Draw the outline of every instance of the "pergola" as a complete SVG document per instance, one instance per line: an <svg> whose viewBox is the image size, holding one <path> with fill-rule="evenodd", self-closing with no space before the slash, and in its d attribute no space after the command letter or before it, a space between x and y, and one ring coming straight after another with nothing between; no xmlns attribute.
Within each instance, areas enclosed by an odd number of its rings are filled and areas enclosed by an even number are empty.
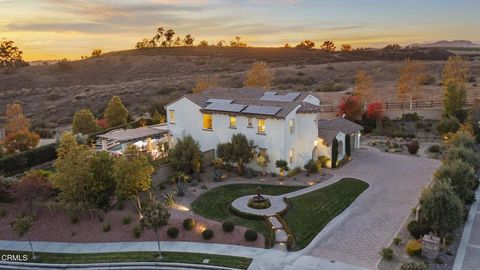
<svg viewBox="0 0 480 270"><path fill-rule="evenodd" d="M160 127L154 126L146 127L141 127L133 129L129 129L115 130L108 133L103 134L96 136L101 138L102 146L101 150L108 150L107 144L107 140L115 141L121 144L132 143L140 141L147 141L147 148L151 143L151 139L160 138L166 135L168 136L168 130Z"/></svg>

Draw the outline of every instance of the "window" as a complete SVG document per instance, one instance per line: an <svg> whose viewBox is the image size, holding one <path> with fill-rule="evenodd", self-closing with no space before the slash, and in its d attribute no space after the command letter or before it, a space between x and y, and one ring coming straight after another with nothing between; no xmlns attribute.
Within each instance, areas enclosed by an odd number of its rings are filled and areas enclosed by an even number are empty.
<svg viewBox="0 0 480 270"><path fill-rule="evenodd" d="M203 128L206 129L210 130L213 129L212 116L211 114L203 114Z"/></svg>
<svg viewBox="0 0 480 270"><path fill-rule="evenodd" d="M265 119L258 119L258 133L264 134L265 132Z"/></svg>
<svg viewBox="0 0 480 270"><path fill-rule="evenodd" d="M248 128L252 128L253 126L253 118L248 118L247 121L247 126Z"/></svg>
<svg viewBox="0 0 480 270"><path fill-rule="evenodd" d="M289 128L290 134L294 134L295 132L295 119L290 119L289 122Z"/></svg>
<svg viewBox="0 0 480 270"><path fill-rule="evenodd" d="M289 151L289 163L292 164L293 162L294 153L294 149L292 147Z"/></svg>
<svg viewBox="0 0 480 270"><path fill-rule="evenodd" d="M230 127L232 128L236 128L236 122L237 124L236 120L236 117L234 116L230 116Z"/></svg>
<svg viewBox="0 0 480 270"><path fill-rule="evenodd" d="M175 112L174 110L170 110L169 113L170 122L171 124L175 124Z"/></svg>

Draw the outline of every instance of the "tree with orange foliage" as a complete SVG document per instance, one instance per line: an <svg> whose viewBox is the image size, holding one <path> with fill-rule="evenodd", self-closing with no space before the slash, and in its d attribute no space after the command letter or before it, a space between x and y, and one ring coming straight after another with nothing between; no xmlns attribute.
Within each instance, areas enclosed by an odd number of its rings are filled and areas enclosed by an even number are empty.
<svg viewBox="0 0 480 270"><path fill-rule="evenodd" d="M464 60L461 56L452 56L448 58L448 59L444 67L443 72L443 85L446 86L451 83L456 83L462 86L466 83L468 75L468 68Z"/></svg>
<svg viewBox="0 0 480 270"><path fill-rule="evenodd" d="M358 96L359 97L362 104L367 104L376 98L372 87L373 81L372 76L367 73L366 71L362 70L358 70L356 75L355 80L354 94Z"/></svg>
<svg viewBox="0 0 480 270"><path fill-rule="evenodd" d="M29 210L31 215L34 215L34 206L36 201L45 199L53 195L53 186L48 178L49 174L42 171L29 171L15 184L14 188L16 196L25 201L27 201Z"/></svg>
<svg viewBox="0 0 480 270"><path fill-rule="evenodd" d="M273 78L273 75L268 66L266 62L261 61L253 64L249 71L247 73L246 77L244 81L244 87L259 87L267 89L269 89L271 86Z"/></svg>
<svg viewBox="0 0 480 270"><path fill-rule="evenodd" d="M39 142L39 135L33 132L27 130L23 130L15 133L9 133L6 137L4 142L4 146L8 153L22 152L30 150L37 146Z"/></svg>
<svg viewBox="0 0 480 270"><path fill-rule="evenodd" d="M219 86L217 77L213 76L210 76L206 77L202 77L198 78L198 79L195 86L192 90L193 93L201 93L209 88L219 87L217 86Z"/></svg>
<svg viewBox="0 0 480 270"><path fill-rule="evenodd" d="M334 52L336 48L334 43L331 41L326 41L322 44L321 49L328 52Z"/></svg>
<svg viewBox="0 0 480 270"><path fill-rule="evenodd" d="M349 52L353 50L352 46L349 44L342 44L341 47L341 51L344 52Z"/></svg>
<svg viewBox="0 0 480 270"><path fill-rule="evenodd" d="M414 60L406 59L403 66L401 67L399 79L397 87L397 97L403 101L408 100L410 103L410 109L412 109L412 102L414 98L418 97L421 93L423 89L422 83L426 76L426 67L424 63L418 60Z"/></svg>
<svg viewBox="0 0 480 270"><path fill-rule="evenodd" d="M351 96L344 96L339 106L339 115L345 115L345 118L351 120L357 120L361 119L363 111L361 101L359 97L355 95Z"/></svg>
<svg viewBox="0 0 480 270"><path fill-rule="evenodd" d="M376 126L378 131L382 133L382 122L384 118L384 113L385 111L383 106L383 102L379 101L378 101L368 104L367 111L367 116L368 118L376 120Z"/></svg>
<svg viewBox="0 0 480 270"><path fill-rule="evenodd" d="M7 135L17 133L21 131L28 131L30 127L30 121L24 114L22 105L19 103L14 103L12 104L8 104L6 110L5 114L6 124L5 128Z"/></svg>

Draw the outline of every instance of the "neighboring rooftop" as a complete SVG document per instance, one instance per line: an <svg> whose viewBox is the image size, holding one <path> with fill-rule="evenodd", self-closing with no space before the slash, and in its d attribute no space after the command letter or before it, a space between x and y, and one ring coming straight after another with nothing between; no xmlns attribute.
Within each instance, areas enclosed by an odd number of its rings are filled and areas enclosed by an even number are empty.
<svg viewBox="0 0 480 270"><path fill-rule="evenodd" d="M307 96L311 95L318 98L315 93L309 92L293 92L281 90L266 90L259 88L220 88L208 90L200 94L191 94L184 96L201 107L203 112L235 113L249 115L269 116L271 117L282 118L288 115L291 111L300 106L298 113L314 113L320 110L319 106L304 101Z"/></svg>
<svg viewBox="0 0 480 270"><path fill-rule="evenodd" d="M320 120L318 124L318 136L323 139L328 143L331 143L336 136L337 136L339 132L346 134L351 134L351 133L363 130L363 127L349 120L345 119L341 117L337 117L329 120Z"/></svg>
<svg viewBox="0 0 480 270"><path fill-rule="evenodd" d="M151 127L141 127L133 129L116 130L103 134L97 136L101 138L126 142L136 140L144 139L153 136L163 134L168 132L167 130Z"/></svg>

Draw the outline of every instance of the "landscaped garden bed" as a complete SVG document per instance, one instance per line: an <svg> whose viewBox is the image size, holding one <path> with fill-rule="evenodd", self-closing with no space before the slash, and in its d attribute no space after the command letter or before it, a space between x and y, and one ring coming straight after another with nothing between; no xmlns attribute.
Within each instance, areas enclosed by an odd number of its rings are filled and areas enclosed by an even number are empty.
<svg viewBox="0 0 480 270"><path fill-rule="evenodd" d="M58 253L36 253L37 259L33 260L31 258L31 253L27 252L7 251L0 251L0 254L17 255L27 255L29 259L27 262L55 264L63 264L67 263L72 264L103 263L130 262L159 262L158 257L158 252L125 252L103 253L80 253L76 254ZM226 267L241 269L247 269L253 259L242 257L196 253L172 252L162 252L162 257L161 262L185 263L190 264L204 264L203 259L209 259L207 265Z"/></svg>
<svg viewBox="0 0 480 270"><path fill-rule="evenodd" d="M369 185L362 181L356 179L344 178L335 183L325 187L287 200L289 208L284 217L285 220L288 225L295 240L295 250L301 249L307 246L318 233L334 218L348 207Z"/></svg>

